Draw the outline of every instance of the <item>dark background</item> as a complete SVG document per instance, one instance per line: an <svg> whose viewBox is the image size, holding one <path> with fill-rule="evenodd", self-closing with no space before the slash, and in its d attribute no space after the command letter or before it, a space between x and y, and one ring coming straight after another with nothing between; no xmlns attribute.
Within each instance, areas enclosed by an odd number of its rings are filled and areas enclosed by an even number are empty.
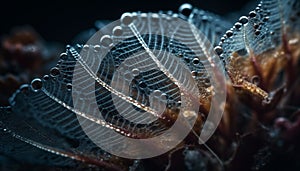
<svg viewBox="0 0 300 171"><path fill-rule="evenodd" d="M93 27L96 20L102 19L113 20L119 19L122 13L135 11L154 12L161 10L172 10L176 11L181 4L187 2L196 7L222 15L228 14L231 12L240 11L251 0L150 0L147 1L143 0L110 0L102 1L98 0L80 1L32 1L28 0L22 1L5 0L1 2L0 9L0 37L1 37L10 33L11 29L17 26L22 26L27 25L31 26L47 41L57 41L66 44L70 42L78 33L86 29Z"/></svg>

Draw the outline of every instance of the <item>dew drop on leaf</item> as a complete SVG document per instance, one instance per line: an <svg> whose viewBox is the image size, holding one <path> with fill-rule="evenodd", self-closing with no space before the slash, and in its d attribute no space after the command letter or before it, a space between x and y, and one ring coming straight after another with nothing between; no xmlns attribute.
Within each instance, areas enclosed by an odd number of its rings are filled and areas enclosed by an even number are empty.
<svg viewBox="0 0 300 171"><path fill-rule="evenodd" d="M187 17L191 14L192 10L192 8L193 8L191 4L186 3L182 5L181 5L179 9L179 11L183 16Z"/></svg>
<svg viewBox="0 0 300 171"><path fill-rule="evenodd" d="M66 86L68 91L72 90L72 84L70 83L69 82Z"/></svg>
<svg viewBox="0 0 300 171"><path fill-rule="evenodd" d="M243 24L249 23L247 22L249 21L248 18L246 16L242 16L241 18L240 16L239 22Z"/></svg>
<svg viewBox="0 0 300 171"><path fill-rule="evenodd" d="M101 37L100 41L101 45L105 47L109 47L112 43L113 42L110 36L108 35L103 35L105 36Z"/></svg>
<svg viewBox="0 0 300 171"><path fill-rule="evenodd" d="M116 36L121 36L123 33L122 27L121 26L117 26L115 27L114 27L113 31L113 35Z"/></svg>
<svg viewBox="0 0 300 171"><path fill-rule="evenodd" d="M58 76L60 73L59 69L57 67L53 67L50 71L50 75L54 77Z"/></svg>
<svg viewBox="0 0 300 171"><path fill-rule="evenodd" d="M42 80L38 78L34 79L33 79L31 83L31 86L34 91L37 91L41 89L43 85L42 82Z"/></svg>
<svg viewBox="0 0 300 171"><path fill-rule="evenodd" d="M122 24L127 25L131 24L133 20L132 16L133 15L129 13L125 13L121 16L121 20Z"/></svg>
<svg viewBox="0 0 300 171"><path fill-rule="evenodd" d="M60 55L60 59L65 60L67 59L67 53L61 53Z"/></svg>

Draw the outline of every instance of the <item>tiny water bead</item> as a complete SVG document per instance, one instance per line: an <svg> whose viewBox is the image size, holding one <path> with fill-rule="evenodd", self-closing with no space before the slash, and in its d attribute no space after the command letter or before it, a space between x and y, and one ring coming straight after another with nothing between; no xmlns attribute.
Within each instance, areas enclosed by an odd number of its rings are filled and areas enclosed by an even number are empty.
<svg viewBox="0 0 300 171"><path fill-rule="evenodd" d="M267 17L264 17L263 22L267 22L269 19L268 15Z"/></svg>
<svg viewBox="0 0 300 171"><path fill-rule="evenodd" d="M151 19L154 21L158 21L160 17L157 13L155 13L151 15Z"/></svg>
<svg viewBox="0 0 300 171"><path fill-rule="evenodd" d="M35 79L33 79L31 83L31 86L34 91L40 90L42 88L43 84L41 79L37 78Z"/></svg>
<svg viewBox="0 0 300 171"><path fill-rule="evenodd" d="M196 77L198 75L196 71L192 71L191 73L193 77Z"/></svg>
<svg viewBox="0 0 300 171"><path fill-rule="evenodd" d="M210 18L208 16L204 15L205 16L202 16L201 20L204 22L208 22Z"/></svg>
<svg viewBox="0 0 300 171"><path fill-rule="evenodd" d="M132 70L132 74L134 78L135 77L139 75L140 73L139 69L135 68Z"/></svg>
<svg viewBox="0 0 300 171"><path fill-rule="evenodd" d="M72 46L68 44L67 46L66 44L66 48L68 51L71 47Z"/></svg>
<svg viewBox="0 0 300 171"><path fill-rule="evenodd" d="M260 77L256 75L251 78L251 82L256 85L259 85L260 81Z"/></svg>
<svg viewBox="0 0 300 171"><path fill-rule="evenodd" d="M238 23L235 23L234 27L237 29L239 29L243 26L242 25L240 22L236 22Z"/></svg>
<svg viewBox="0 0 300 171"><path fill-rule="evenodd" d="M68 56L67 53L61 53L60 55L60 59L65 60L66 60Z"/></svg>
<svg viewBox="0 0 300 171"><path fill-rule="evenodd" d="M198 65L200 64L200 60L198 58L194 58L192 62L193 62L193 64L197 66Z"/></svg>
<svg viewBox="0 0 300 171"><path fill-rule="evenodd" d="M21 84L20 91L20 92L25 93L29 90L29 85L27 84L23 84L22 86Z"/></svg>
<svg viewBox="0 0 300 171"><path fill-rule="evenodd" d="M72 84L71 83L67 83L66 86L68 91L72 90Z"/></svg>
<svg viewBox="0 0 300 171"><path fill-rule="evenodd" d="M253 18L257 16L255 15L257 15L255 11L251 11L250 13L249 11L249 17Z"/></svg>
<svg viewBox="0 0 300 171"><path fill-rule="evenodd" d="M258 29L256 32L255 30L255 35L257 35L257 37L260 33L260 31Z"/></svg>
<svg viewBox="0 0 300 171"><path fill-rule="evenodd" d="M133 19L132 14L128 13L125 13L121 16L121 20L122 24L123 24L127 26L132 23Z"/></svg>
<svg viewBox="0 0 300 171"><path fill-rule="evenodd" d="M80 50L83 48L83 45L77 44L76 43L76 48Z"/></svg>
<svg viewBox="0 0 300 171"><path fill-rule="evenodd" d="M139 16L143 19L148 19L148 14L146 13L140 13Z"/></svg>
<svg viewBox="0 0 300 171"><path fill-rule="evenodd" d="M83 48L84 52L85 51L89 50L89 45L84 45Z"/></svg>
<svg viewBox="0 0 300 171"><path fill-rule="evenodd" d="M121 36L123 34L123 30L121 26L117 26L113 28L113 35L116 36Z"/></svg>
<svg viewBox="0 0 300 171"><path fill-rule="evenodd" d="M101 46L99 45L95 45L94 48L95 52L99 52L101 48Z"/></svg>
<svg viewBox="0 0 300 171"><path fill-rule="evenodd" d="M254 29L258 29L259 28L259 24L256 24L256 22L253 26Z"/></svg>
<svg viewBox="0 0 300 171"><path fill-rule="evenodd" d="M153 93L154 97L159 98L161 97L162 93L160 90L154 90Z"/></svg>
<svg viewBox="0 0 300 171"><path fill-rule="evenodd" d="M227 38L223 37L219 40L221 41L220 44L226 40L226 39Z"/></svg>
<svg viewBox="0 0 300 171"><path fill-rule="evenodd" d="M49 80L50 76L49 78L49 75L44 75L43 78L45 80Z"/></svg>
<svg viewBox="0 0 300 171"><path fill-rule="evenodd" d="M167 100L167 94L166 93L162 93L160 96L160 99L164 101Z"/></svg>
<svg viewBox="0 0 300 171"><path fill-rule="evenodd" d="M110 35L105 35L101 37L100 42L102 46L107 47L111 46L113 42L113 41Z"/></svg>
<svg viewBox="0 0 300 171"><path fill-rule="evenodd" d="M226 36L229 37L233 36L233 32L230 30L229 30L226 32Z"/></svg>
<svg viewBox="0 0 300 171"><path fill-rule="evenodd" d="M214 49L217 54L217 55L221 55L223 52L223 48L220 46L216 46Z"/></svg>
<svg viewBox="0 0 300 171"><path fill-rule="evenodd" d="M244 16L242 16L241 18L240 16L239 22L242 24L247 24L249 20L248 21L248 17Z"/></svg>
<svg viewBox="0 0 300 171"><path fill-rule="evenodd" d="M179 14L180 12L183 16L188 17L191 13L193 8L191 4L185 3L186 4L182 4L179 9Z"/></svg>
<svg viewBox="0 0 300 171"><path fill-rule="evenodd" d="M53 77L55 77L59 75L60 73L59 68L55 67L53 67L50 71L50 75Z"/></svg>

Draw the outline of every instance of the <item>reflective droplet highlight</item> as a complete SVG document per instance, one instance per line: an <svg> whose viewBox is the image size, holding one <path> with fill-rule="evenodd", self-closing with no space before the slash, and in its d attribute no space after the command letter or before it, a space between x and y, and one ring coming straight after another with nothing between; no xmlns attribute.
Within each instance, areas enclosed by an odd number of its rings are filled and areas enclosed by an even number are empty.
<svg viewBox="0 0 300 171"><path fill-rule="evenodd" d="M33 79L31 83L31 86L34 91L37 91L41 89L43 85L42 80L38 78L34 79Z"/></svg>

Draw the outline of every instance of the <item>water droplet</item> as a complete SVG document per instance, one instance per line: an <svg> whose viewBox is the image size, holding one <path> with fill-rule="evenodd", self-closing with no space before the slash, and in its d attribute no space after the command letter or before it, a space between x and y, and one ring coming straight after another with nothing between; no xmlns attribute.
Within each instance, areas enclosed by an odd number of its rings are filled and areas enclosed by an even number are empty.
<svg viewBox="0 0 300 171"><path fill-rule="evenodd" d="M172 14L173 21L174 20L175 20L179 19L179 15L177 14Z"/></svg>
<svg viewBox="0 0 300 171"><path fill-rule="evenodd" d="M40 90L41 89L43 84L41 79L37 78L35 79L33 79L31 83L31 86L34 91Z"/></svg>
<svg viewBox="0 0 300 171"><path fill-rule="evenodd" d="M57 67L53 67L50 71L50 75L54 77L58 76L60 73L59 69Z"/></svg>
<svg viewBox="0 0 300 171"><path fill-rule="evenodd" d="M71 83L67 83L66 88L67 86L68 91L72 90L72 84Z"/></svg>
<svg viewBox="0 0 300 171"><path fill-rule="evenodd" d="M154 92L153 90L153 95L158 98L162 95L161 91L159 90L155 90Z"/></svg>
<svg viewBox="0 0 300 171"><path fill-rule="evenodd" d="M198 58L194 58L192 62L193 62L194 65L199 65L200 61Z"/></svg>
<svg viewBox="0 0 300 171"><path fill-rule="evenodd" d="M169 14L171 16L173 13L174 12L170 10L166 12L168 16ZM165 13L162 11L160 11L160 14Z"/></svg>
<svg viewBox="0 0 300 171"><path fill-rule="evenodd" d="M251 11L250 13L249 11L249 17L253 18L256 17L256 12L255 11Z"/></svg>
<svg viewBox="0 0 300 171"><path fill-rule="evenodd" d="M160 98L162 101L166 101L167 99L167 94L166 93L162 93L160 97Z"/></svg>
<svg viewBox="0 0 300 171"><path fill-rule="evenodd" d="M223 53L223 48L220 46L216 46L214 49L217 54L220 55Z"/></svg>
<svg viewBox="0 0 300 171"><path fill-rule="evenodd" d="M256 75L251 78L251 82L256 85L259 85L260 81L260 77Z"/></svg>
<svg viewBox="0 0 300 171"><path fill-rule="evenodd" d="M185 55L181 52L177 52L179 53L176 53L176 56L180 58L181 58Z"/></svg>
<svg viewBox="0 0 300 171"><path fill-rule="evenodd" d="M43 78L45 80L49 80L50 76L49 78L49 75L44 75Z"/></svg>
<svg viewBox="0 0 300 171"><path fill-rule="evenodd" d="M100 45L95 45L94 48L95 52L99 52L101 48Z"/></svg>
<svg viewBox="0 0 300 171"><path fill-rule="evenodd" d="M259 27L259 25L258 24L254 24L253 27L254 29L258 29Z"/></svg>
<svg viewBox="0 0 300 171"><path fill-rule="evenodd" d="M8 130L4 128L3 131L6 132Z"/></svg>
<svg viewBox="0 0 300 171"><path fill-rule="evenodd" d="M255 36L256 34L258 36L260 33L259 29L258 31L257 29L255 32Z"/></svg>
<svg viewBox="0 0 300 171"><path fill-rule="evenodd" d="M229 37L231 37L233 34L233 32L229 30L229 31L226 32L226 36Z"/></svg>
<svg viewBox="0 0 300 171"><path fill-rule="evenodd" d="M203 15L201 19L204 23L205 22L209 21L209 17L205 15L204 16Z"/></svg>
<svg viewBox="0 0 300 171"><path fill-rule="evenodd" d="M88 49L89 51L89 45L84 45L83 48L83 50L87 51Z"/></svg>
<svg viewBox="0 0 300 171"><path fill-rule="evenodd" d="M68 56L67 53L61 53L60 55L60 59L65 60L66 60Z"/></svg>
<svg viewBox="0 0 300 171"><path fill-rule="evenodd" d="M188 17L191 13L193 8L191 4L185 3L186 4L182 4L179 8L179 14L180 12L183 16Z"/></svg>
<svg viewBox="0 0 300 171"><path fill-rule="evenodd" d="M196 71L192 71L191 73L193 77L196 77L197 76L197 72Z"/></svg>
<svg viewBox="0 0 300 171"><path fill-rule="evenodd" d="M148 18L148 14L146 13L141 13L140 16L142 19L147 19Z"/></svg>
<svg viewBox="0 0 300 171"><path fill-rule="evenodd" d="M239 22L235 23L234 27L237 29L241 28L242 26L243 25Z"/></svg>
<svg viewBox="0 0 300 171"><path fill-rule="evenodd" d="M240 16L239 22L243 24L249 23L248 22L248 18L246 16L242 16L241 18Z"/></svg>
<svg viewBox="0 0 300 171"><path fill-rule="evenodd" d="M139 75L140 73L140 72L138 68L134 68L132 71L132 75L135 77Z"/></svg>
<svg viewBox="0 0 300 171"><path fill-rule="evenodd" d="M100 42L102 46L107 47L111 46L113 41L112 40L110 36L109 35L105 35L101 37Z"/></svg>
<svg viewBox="0 0 300 171"><path fill-rule="evenodd" d="M79 44L76 44L76 46L80 51L83 47L83 46Z"/></svg>
<svg viewBox="0 0 300 171"><path fill-rule="evenodd" d="M131 24L133 20L132 16L133 15L129 13L125 13L121 16L121 20L122 24L127 25Z"/></svg>
<svg viewBox="0 0 300 171"><path fill-rule="evenodd" d="M22 93L26 93L29 89L29 85L27 84L23 84L22 86L21 84L20 90Z"/></svg>
<svg viewBox="0 0 300 171"><path fill-rule="evenodd" d="M266 17L264 17L263 21L266 22L270 19L269 18L268 16Z"/></svg>
<svg viewBox="0 0 300 171"><path fill-rule="evenodd" d="M121 36L123 33L122 27L121 26L117 26L113 28L113 35L116 36Z"/></svg>
<svg viewBox="0 0 300 171"><path fill-rule="evenodd" d="M154 21L158 21L159 19L159 15L157 13L153 13L151 17Z"/></svg>

